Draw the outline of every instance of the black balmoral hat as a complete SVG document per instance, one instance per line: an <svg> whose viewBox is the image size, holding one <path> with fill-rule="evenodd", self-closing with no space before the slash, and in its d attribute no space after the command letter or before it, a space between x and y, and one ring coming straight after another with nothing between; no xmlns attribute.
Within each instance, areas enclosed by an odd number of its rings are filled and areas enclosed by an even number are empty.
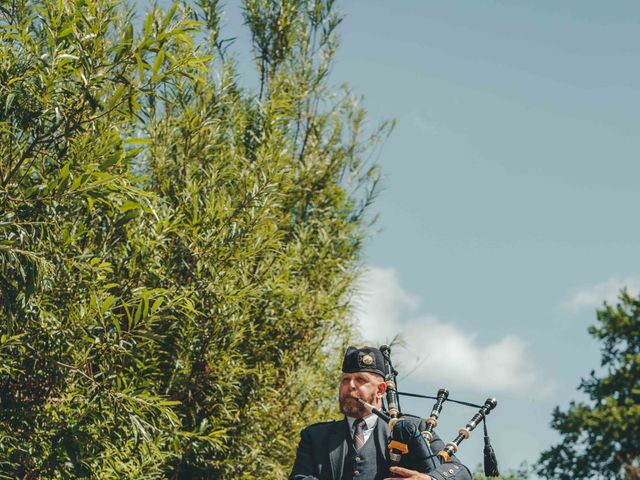
<svg viewBox="0 0 640 480"><path fill-rule="evenodd" d="M343 362L342 368L342 372L345 373L368 372L375 373L384 377L384 357L379 349L370 347L356 348L352 346L349 346L346 351Z"/></svg>

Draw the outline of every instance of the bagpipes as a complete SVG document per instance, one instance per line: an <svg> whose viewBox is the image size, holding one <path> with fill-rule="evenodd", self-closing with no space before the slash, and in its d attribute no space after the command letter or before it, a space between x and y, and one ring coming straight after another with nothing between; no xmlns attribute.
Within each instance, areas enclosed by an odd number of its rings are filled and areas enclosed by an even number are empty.
<svg viewBox="0 0 640 480"><path fill-rule="evenodd" d="M439 390L436 397L402 392L398 392L397 385L397 372L394 368L390 356L390 346L382 345L379 349L384 359L385 382L387 386L386 393L386 411L381 410L360 399L357 400L389 425L390 435L387 447L389 451L389 458L392 466L397 466L402 463L409 464L415 469L425 474L441 465L451 462L451 458L458 450L461 443L470 436L471 432L482 422L484 429L484 472L486 476L499 476L497 461L486 427L486 417L497 405L497 400L489 397L482 406L449 398L449 391L443 388ZM437 427L443 404L448 401L479 409L464 427L460 428L457 437L434 455L431 449L431 444L433 440L433 430ZM415 420L411 421L409 416L403 416L400 410L398 395L436 400L429 417L425 419L426 428L420 432Z"/></svg>

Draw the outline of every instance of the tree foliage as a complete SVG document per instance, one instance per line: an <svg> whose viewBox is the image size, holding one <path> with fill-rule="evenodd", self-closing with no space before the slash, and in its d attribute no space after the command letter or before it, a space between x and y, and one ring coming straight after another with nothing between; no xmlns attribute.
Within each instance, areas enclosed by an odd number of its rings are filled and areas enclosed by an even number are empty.
<svg viewBox="0 0 640 480"><path fill-rule="evenodd" d="M531 466L526 463L528 462L523 462L515 469L504 470L500 467L501 475L497 477L487 477L484 473L483 465L479 464L473 473L473 480L529 480L531 476L532 470Z"/></svg>
<svg viewBox="0 0 640 480"><path fill-rule="evenodd" d="M538 473L548 478L562 479L589 478L617 478L640 479L640 386L640 298L636 298L623 291L620 296L620 301L615 307L608 305L598 312L598 325L590 327L589 333L602 342L601 374L592 371L589 378L582 380L579 389L588 395L590 402L572 402L566 412L556 408L553 415L552 427L563 436L563 443L543 452Z"/></svg>
<svg viewBox="0 0 640 480"><path fill-rule="evenodd" d="M284 478L292 460L299 428L334 409L336 360L350 329L346 315L369 207L378 177L366 160L368 150L388 128L384 125L370 136L364 133L364 113L348 91L334 92L327 83L339 20L332 0L244 0L243 14L252 39L258 80L255 90L241 87L233 56L220 28L221 9L215 0L174 5L165 11L153 5L142 18L117 0L16 0L0 6L0 478Z"/></svg>

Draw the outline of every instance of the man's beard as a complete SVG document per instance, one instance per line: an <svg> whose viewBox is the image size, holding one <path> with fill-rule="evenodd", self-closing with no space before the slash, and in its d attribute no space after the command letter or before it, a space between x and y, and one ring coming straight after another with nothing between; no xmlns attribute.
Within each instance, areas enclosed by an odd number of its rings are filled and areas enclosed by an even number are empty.
<svg viewBox="0 0 640 480"><path fill-rule="evenodd" d="M356 400L349 392L347 394L339 396L340 411L345 415L354 418L365 417L371 413L369 409ZM365 402L375 405L377 404L375 394L374 394L369 398L362 398Z"/></svg>

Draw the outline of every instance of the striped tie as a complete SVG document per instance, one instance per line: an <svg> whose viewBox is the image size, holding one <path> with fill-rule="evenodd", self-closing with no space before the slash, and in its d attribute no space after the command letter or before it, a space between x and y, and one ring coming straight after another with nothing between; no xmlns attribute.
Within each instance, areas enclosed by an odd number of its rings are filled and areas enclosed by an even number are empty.
<svg viewBox="0 0 640 480"><path fill-rule="evenodd" d="M354 423L354 434L353 438L354 446L356 452L360 450L365 443L364 434L366 427L366 421L362 418L358 418Z"/></svg>

